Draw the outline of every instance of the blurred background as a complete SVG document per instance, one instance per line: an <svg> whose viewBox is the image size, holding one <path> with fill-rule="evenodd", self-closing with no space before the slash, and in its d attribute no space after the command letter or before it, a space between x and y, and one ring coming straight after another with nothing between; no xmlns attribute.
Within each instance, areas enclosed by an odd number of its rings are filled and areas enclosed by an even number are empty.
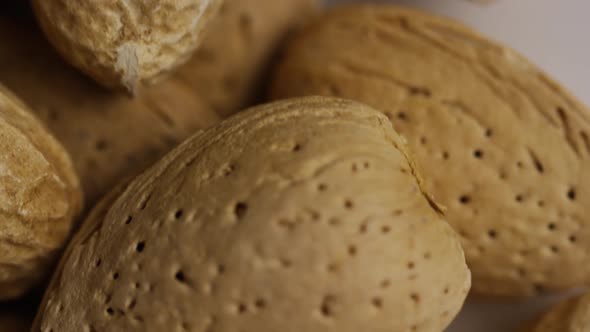
<svg viewBox="0 0 590 332"><path fill-rule="evenodd" d="M563 85L586 104L590 106L590 0L477 0L473 1L463 0L327 0L328 4L359 2L387 2L417 7L457 19L473 27L484 34L517 50L526 56ZM566 295L531 299L524 301L477 299L471 298L463 311L447 332L516 332L518 327L534 318L557 299Z"/></svg>

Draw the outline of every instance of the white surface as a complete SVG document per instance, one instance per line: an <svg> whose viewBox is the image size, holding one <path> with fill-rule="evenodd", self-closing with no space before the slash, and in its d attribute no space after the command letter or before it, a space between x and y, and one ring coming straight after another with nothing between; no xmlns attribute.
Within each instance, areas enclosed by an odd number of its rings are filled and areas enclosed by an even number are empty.
<svg viewBox="0 0 590 332"><path fill-rule="evenodd" d="M576 96L590 106L590 0L499 0L486 6L478 5L462 0L390 0L390 2L416 6L459 19L487 35L512 47L525 55L545 71L565 86ZM507 332L516 331L524 323L534 318L555 300L555 298L536 298L521 302L497 302L473 299L469 301L460 315L446 332ZM327 0L332 3L352 2L356 0Z"/></svg>

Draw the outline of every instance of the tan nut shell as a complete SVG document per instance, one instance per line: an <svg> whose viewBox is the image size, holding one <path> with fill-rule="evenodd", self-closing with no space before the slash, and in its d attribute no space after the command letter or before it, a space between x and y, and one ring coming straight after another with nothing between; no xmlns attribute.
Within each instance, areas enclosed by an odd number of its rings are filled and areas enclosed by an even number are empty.
<svg viewBox="0 0 590 332"><path fill-rule="evenodd" d="M314 13L316 0L226 0L225 5L211 24L200 51L172 77L151 88L143 89L136 98L131 99L103 91L65 64L52 50L39 31L33 29L34 22L19 21L11 17L0 16L0 64L0 76L3 82L28 101L41 118L52 130L72 155L90 206L118 183L120 179L137 174L176 144L199 128L206 127L218 121L216 111L223 115L232 113L244 107L252 101L275 48L290 27ZM243 24L251 28L242 31Z"/></svg>
<svg viewBox="0 0 590 332"><path fill-rule="evenodd" d="M82 199L79 183L68 155L53 137L13 94L0 85L0 299L8 299L20 296L47 276L57 254L67 238L75 217L81 209Z"/></svg>
<svg viewBox="0 0 590 332"><path fill-rule="evenodd" d="M301 32L289 45L275 78L273 92L275 98L316 94L341 96L362 101L384 112L399 132L407 137L426 178L427 189L448 208L446 215L449 222L461 235L468 262L473 273L474 289L477 293L503 295L528 295L543 289L562 289L590 283L590 265L587 260L590 244L590 112L538 69L513 51L497 44L453 21L424 13L386 5L357 5L334 10Z"/></svg>
<svg viewBox="0 0 590 332"><path fill-rule="evenodd" d="M222 116L227 116L241 110L247 105L252 105L256 98L262 94L261 87L266 84L267 74L278 49L287 34L319 11L319 0L225 0L224 4L206 32L203 42L190 62L180 68L174 75L189 84Z"/></svg>
<svg viewBox="0 0 590 332"><path fill-rule="evenodd" d="M543 316L541 318L532 328L525 332L585 332L590 330L590 294L586 295L564 301L558 304Z"/></svg>
<svg viewBox="0 0 590 332"><path fill-rule="evenodd" d="M71 155L84 189L89 206L119 183L121 179L135 175L149 166L178 143L199 129L217 122L219 118L194 92L191 87L178 80L168 79L157 86L145 89L135 98L130 98L103 90L71 68L54 53L40 32L33 27L34 22L14 19L6 16L0 16L0 76L5 84L23 98L54 133Z"/></svg>
<svg viewBox="0 0 590 332"><path fill-rule="evenodd" d="M187 60L201 41L203 29L217 11L223 0L161 0L155 1L133 0L35 0L33 4L39 23L54 46L68 61L106 87L118 88L123 87L130 91L135 91L139 83L150 83Z"/></svg>
<svg viewBox="0 0 590 332"><path fill-rule="evenodd" d="M78 331L83 329L117 331L285 331L441 331L457 313L469 289L469 277L458 238L433 209L422 192L404 153L403 144L383 115L357 103L333 99L312 98L279 102L249 110L191 138L134 181L105 213L97 212L83 227L92 231L77 237L67 252L37 316L35 331Z"/></svg>

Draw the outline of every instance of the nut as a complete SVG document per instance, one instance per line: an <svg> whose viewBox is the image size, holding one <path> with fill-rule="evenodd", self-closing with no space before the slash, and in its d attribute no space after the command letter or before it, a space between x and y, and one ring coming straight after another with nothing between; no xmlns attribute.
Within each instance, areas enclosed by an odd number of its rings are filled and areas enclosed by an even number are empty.
<svg viewBox="0 0 590 332"><path fill-rule="evenodd" d="M311 98L278 102L246 111L192 137L131 183L105 213L102 207L84 224L83 240L78 235L66 252L37 317L34 331L127 330L155 331L172 330L199 331L326 331L442 331L458 311L468 291L470 279L457 236L440 217L421 188L400 138L383 115L357 103L334 99Z"/></svg>
<svg viewBox="0 0 590 332"><path fill-rule="evenodd" d="M190 85L210 105L221 115L225 117L243 109L247 105L254 105L266 84L267 74L276 55L277 50L287 35L316 14L319 10L319 0L225 0L224 4L206 32L203 42L192 59L175 73L175 76Z"/></svg>
<svg viewBox="0 0 590 332"><path fill-rule="evenodd" d="M136 91L139 84L153 82L162 75L186 61L200 43L202 32L221 4L223 0L161 0L157 1L125 0L104 1L100 0L58 0L52 1L36 0L33 4L39 23L54 46L69 62L106 87L115 88L123 87L132 92Z"/></svg>
<svg viewBox="0 0 590 332"><path fill-rule="evenodd" d="M70 67L53 51L39 31L35 30L30 22L7 15L0 15L0 63L10 64L0 67L1 80L30 104L39 117L53 132L71 154L84 189L87 205L91 206L122 179L139 173L196 130L216 123L221 115L231 114L250 103L258 92L259 79L263 74L277 43L298 20L308 17L314 12L315 0L227 0L224 7L212 23L200 51L171 77L156 86L142 89L134 99L104 91ZM250 30L240 32L244 21L249 21Z"/></svg>
<svg viewBox="0 0 590 332"><path fill-rule="evenodd" d="M590 266L586 261L590 249L590 114L587 108L541 71L515 52L490 40L451 20L421 12L388 5L354 5L334 10L308 26L291 41L277 70L272 93L275 98L309 95L341 96L362 101L386 114L400 134L406 136L425 175L427 188L447 209L446 216L449 222L461 235L468 262L473 273L473 291L482 294L515 296L536 294L541 291L566 289L590 283Z"/></svg>
<svg viewBox="0 0 590 332"><path fill-rule="evenodd" d="M74 219L81 209L82 199L79 183L68 155L37 119L32 116L25 105L4 87L0 85L0 152L0 239L0 300L11 299L22 295L46 277L58 253L68 236Z"/></svg>

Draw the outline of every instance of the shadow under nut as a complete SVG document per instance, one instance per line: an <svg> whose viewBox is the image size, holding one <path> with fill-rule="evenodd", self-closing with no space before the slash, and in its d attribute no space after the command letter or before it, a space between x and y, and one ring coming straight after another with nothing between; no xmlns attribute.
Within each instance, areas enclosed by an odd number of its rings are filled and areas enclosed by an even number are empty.
<svg viewBox="0 0 590 332"><path fill-rule="evenodd" d="M426 189L446 208L446 218L461 236L468 263L473 274L473 291L486 295L516 296L531 295L546 291L573 288L590 283L590 267L587 263L587 254L590 248L590 116L588 109L550 78L519 54L482 36L457 22L423 12L389 5L353 5L333 10L310 24L289 42L275 74L271 94L275 98L309 95L337 96L359 100L383 112L402 135L406 137L425 176Z"/></svg>
<svg viewBox="0 0 590 332"><path fill-rule="evenodd" d="M19 297L46 277L56 257L68 236L74 221L82 206L82 195L78 180L69 157L64 149L29 111L26 106L4 87L0 85L0 283L0 299L4 300Z"/></svg>
<svg viewBox="0 0 590 332"><path fill-rule="evenodd" d="M29 319L23 315L19 315L18 313L4 313L0 315L0 332L26 332L30 331L31 323Z"/></svg>
<svg viewBox="0 0 590 332"><path fill-rule="evenodd" d="M88 0L82 2L75 0L40 1L33 1L34 8L40 24L53 45L69 62L104 86L111 88L124 88L131 92L135 92L140 83L149 83L188 60L201 41L203 32L211 19L215 16L223 0L182 0L144 1L138 0L126 1L118 0L114 1Z"/></svg>
<svg viewBox="0 0 590 332"><path fill-rule="evenodd" d="M310 98L280 102L250 109L190 138L130 184L102 217L90 221L84 240L74 239L38 314L34 330L77 331L86 328L98 330L155 331L181 329L188 331L306 331L442 331L458 312L469 289L470 278L457 236L433 208L421 188L400 138L382 114L357 103L334 99Z"/></svg>
<svg viewBox="0 0 590 332"><path fill-rule="evenodd" d="M173 75L194 88L219 115L226 117L235 113L250 105L254 105L266 87L268 74L280 48L286 37L304 22L315 16L320 10L320 0L225 0L218 14L212 21L204 36L203 42L189 62L179 68Z"/></svg>
<svg viewBox="0 0 590 332"><path fill-rule="evenodd" d="M557 304L546 313L536 322L531 325L532 327L523 330L522 332L582 332L590 329L590 294L584 295L569 299Z"/></svg>

